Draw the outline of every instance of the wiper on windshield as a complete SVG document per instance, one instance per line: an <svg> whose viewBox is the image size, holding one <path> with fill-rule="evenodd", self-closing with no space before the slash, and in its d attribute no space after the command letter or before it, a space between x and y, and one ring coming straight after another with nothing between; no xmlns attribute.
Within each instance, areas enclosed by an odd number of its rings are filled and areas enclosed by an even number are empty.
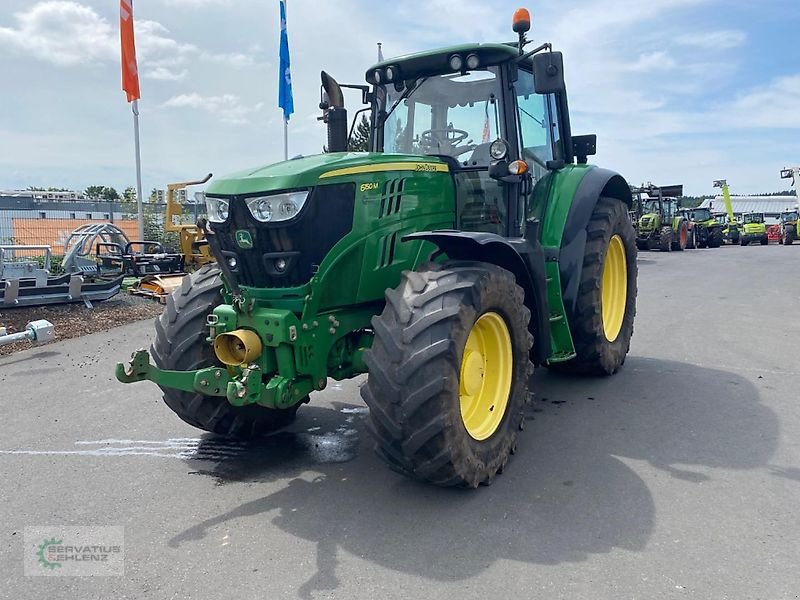
<svg viewBox="0 0 800 600"><path fill-rule="evenodd" d="M383 117L381 121L381 125L383 125L387 119L401 102L409 97L427 81L428 77L426 77L421 80L413 87L407 87L401 95L393 104L389 110L385 112Z"/></svg>

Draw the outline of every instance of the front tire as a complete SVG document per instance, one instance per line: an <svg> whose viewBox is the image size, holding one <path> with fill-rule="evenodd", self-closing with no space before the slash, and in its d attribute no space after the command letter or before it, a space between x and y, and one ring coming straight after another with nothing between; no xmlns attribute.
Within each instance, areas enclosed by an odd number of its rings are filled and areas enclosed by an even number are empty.
<svg viewBox="0 0 800 600"><path fill-rule="evenodd" d="M549 364L549 368L561 372L592 375L612 375L623 365L630 346L636 309L637 283L637 253L635 247L633 229L625 218L627 211L624 202L613 198L601 198L595 208L586 230L587 238L575 314L569 316L576 356L569 361Z"/></svg>
<svg viewBox="0 0 800 600"><path fill-rule="evenodd" d="M151 347L151 354L157 367L168 370L187 371L222 365L215 357L211 344L206 342L207 335L206 316L222 303L222 282L219 268L214 264L205 266L184 278L180 287L168 297L166 309L156 321L156 337ZM295 418L297 406L286 409L276 410L254 405L235 407L222 396L209 396L162 387L164 401L183 421L197 428L226 437L242 439L254 438L281 428L291 423Z"/></svg>
<svg viewBox="0 0 800 600"><path fill-rule="evenodd" d="M531 313L524 304L524 293L511 273L495 265L479 262L453 261L441 265L429 265L423 270L404 273L399 287L387 290L385 311L372 319L375 339L365 358L369 375L361 394L369 408L378 454L396 471L437 485L474 487L488 483L503 469L515 449L528 395L528 377L534 369L528 357L533 339L528 329Z"/></svg>

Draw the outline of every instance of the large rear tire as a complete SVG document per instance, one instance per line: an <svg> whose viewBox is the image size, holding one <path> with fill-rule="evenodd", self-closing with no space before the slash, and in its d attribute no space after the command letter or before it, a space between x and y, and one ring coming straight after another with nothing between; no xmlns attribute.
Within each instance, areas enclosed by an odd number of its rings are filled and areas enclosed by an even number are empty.
<svg viewBox="0 0 800 600"><path fill-rule="evenodd" d="M637 282L637 263L633 229L626 220L627 209L622 201L611 198L601 198L595 208L587 228L587 242L584 256L576 311L569 319L576 355L571 361L549 364L551 369L561 372L594 375L612 375L622 366L629 350L636 310ZM608 271L616 266L616 278Z"/></svg>
<svg viewBox="0 0 800 600"><path fill-rule="evenodd" d="M375 339L365 358L369 375L361 394L369 408L378 454L396 471L437 485L474 487L489 483L504 467L515 449L528 397L528 378L534 369L528 357L533 339L528 329L531 313L524 304L524 293L511 273L495 265L478 262L452 261L440 266L431 264L421 271L405 272L398 288L387 290L385 311L372 319Z"/></svg>
<svg viewBox="0 0 800 600"><path fill-rule="evenodd" d="M217 306L222 303L222 282L219 268L214 264L205 266L184 278L180 287L168 297L166 309L156 321L156 337L151 347L151 353L155 363L160 369L186 371L222 365L215 357L212 347L206 340L208 333L206 317ZM232 406L225 397L209 396L162 387L164 401L182 420L193 426L222 436L241 439L253 438L274 431L291 423L295 418L297 406L288 409L276 410L254 405L239 407Z"/></svg>
<svg viewBox="0 0 800 600"><path fill-rule="evenodd" d="M674 229L670 226L663 226L660 231L660 243L659 247L662 252L670 252L672 249L672 243L674 235Z"/></svg>
<svg viewBox="0 0 800 600"><path fill-rule="evenodd" d="M686 248L689 249L696 249L697 245L696 238L697 233L697 229L698 228L694 227L689 231Z"/></svg>
<svg viewBox="0 0 800 600"><path fill-rule="evenodd" d="M708 237L708 244L710 248L718 248L722 246L724 237L721 228L714 228L709 232Z"/></svg>
<svg viewBox="0 0 800 600"><path fill-rule="evenodd" d="M679 251L683 251L687 248L689 232L688 229L688 223L685 221L681 221L678 230L677 235L677 239L672 242L672 250Z"/></svg>

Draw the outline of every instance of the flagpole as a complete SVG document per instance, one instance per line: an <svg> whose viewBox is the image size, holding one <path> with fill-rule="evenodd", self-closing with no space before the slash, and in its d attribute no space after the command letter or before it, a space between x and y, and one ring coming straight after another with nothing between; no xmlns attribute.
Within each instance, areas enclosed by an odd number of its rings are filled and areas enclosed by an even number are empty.
<svg viewBox="0 0 800 600"><path fill-rule="evenodd" d="M284 115L284 160L288 162L288 119ZM284 15L288 20L288 0L284 0Z"/></svg>
<svg viewBox="0 0 800 600"><path fill-rule="evenodd" d="M135 153L136 163L137 206L138 212L138 218L139 240L144 240L144 226L143 201L141 171L140 145L139 128L139 120L138 99L134 99L131 104L132 108L134 127Z"/></svg>

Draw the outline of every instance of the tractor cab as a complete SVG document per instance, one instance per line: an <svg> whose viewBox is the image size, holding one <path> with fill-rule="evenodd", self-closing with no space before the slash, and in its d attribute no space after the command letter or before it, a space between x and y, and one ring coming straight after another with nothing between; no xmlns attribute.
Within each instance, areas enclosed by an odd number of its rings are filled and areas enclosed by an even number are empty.
<svg viewBox="0 0 800 600"><path fill-rule="evenodd" d="M786 211L780 214L780 223L783 224L788 223L792 223L796 224L798 220L798 211Z"/></svg>
<svg viewBox="0 0 800 600"><path fill-rule="evenodd" d="M752 224L765 224L765 218L764 213L745 213L743 216L743 221L745 225Z"/></svg>
<svg viewBox="0 0 800 600"><path fill-rule="evenodd" d="M429 157L445 164L454 181L456 200L456 229L515 237L524 235L534 186L548 174L574 161L585 165L588 156L595 154L596 136L571 136L561 53L552 51L548 43L525 53L524 31L518 43L463 45L402 56L378 63L367 70L366 78L370 86L339 85L325 72L322 77L323 119L329 126L329 150L344 150L347 145L346 123L341 88L359 88L371 115L370 152L400 157Z"/></svg>
<svg viewBox="0 0 800 600"><path fill-rule="evenodd" d="M765 215L761 212L753 212L751 213L743 213L742 217L743 229L740 239L740 245L745 246L752 242L758 241L762 245L768 245L768 236L765 221Z"/></svg>
<svg viewBox="0 0 800 600"><path fill-rule="evenodd" d="M701 223L705 224L712 220L716 221L716 218L712 216L709 208L704 208L696 207L698 208L688 209L688 216L691 221L697 223Z"/></svg>

